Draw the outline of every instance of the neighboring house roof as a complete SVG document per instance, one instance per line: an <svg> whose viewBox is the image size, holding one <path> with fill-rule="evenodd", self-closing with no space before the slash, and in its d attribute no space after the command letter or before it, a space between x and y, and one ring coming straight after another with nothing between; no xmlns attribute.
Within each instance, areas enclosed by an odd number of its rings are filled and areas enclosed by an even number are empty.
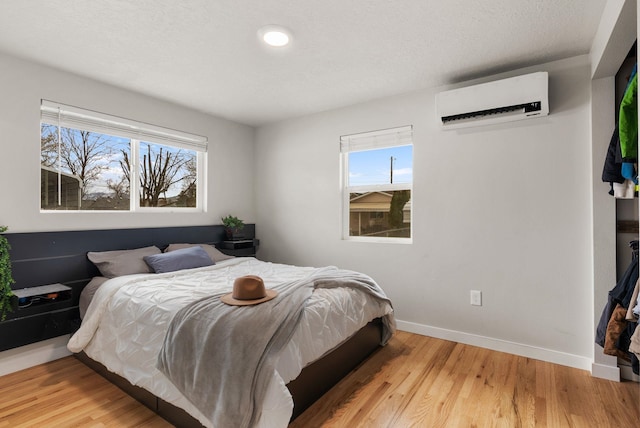
<svg viewBox="0 0 640 428"><path fill-rule="evenodd" d="M82 180L78 176L71 174L63 172L60 172L60 175L65 176L63 177L74 179L78 181L80 183L82 183ZM52 173L58 174L58 169L51 167L41 165L41 169Z"/></svg>
<svg viewBox="0 0 640 428"><path fill-rule="evenodd" d="M392 194L387 192L376 191L374 192L369 192L361 194L352 198L351 197L351 202L355 201L362 200L369 202L375 199L380 201L385 200L390 200L392 198Z"/></svg>
<svg viewBox="0 0 640 428"><path fill-rule="evenodd" d="M354 197L350 199L349 212L389 212L392 195L392 193L376 191L362 194ZM411 201L409 201L403 206L403 211L411 210Z"/></svg>
<svg viewBox="0 0 640 428"><path fill-rule="evenodd" d="M386 192L369 192L357 196L351 199L349 207L350 212L389 212L392 195Z"/></svg>

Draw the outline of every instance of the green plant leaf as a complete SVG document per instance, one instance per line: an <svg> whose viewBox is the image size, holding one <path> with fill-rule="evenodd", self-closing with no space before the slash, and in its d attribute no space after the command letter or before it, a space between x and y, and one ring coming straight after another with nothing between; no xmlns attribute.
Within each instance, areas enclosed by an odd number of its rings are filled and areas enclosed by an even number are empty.
<svg viewBox="0 0 640 428"><path fill-rule="evenodd" d="M242 229L244 226L244 221L235 216L227 215L229 216L223 217L221 219L222 223L225 227L238 230Z"/></svg>
<svg viewBox="0 0 640 428"><path fill-rule="evenodd" d="M2 235L9 228L5 226L0 226L0 321L5 320L7 313L13 311L12 302L12 296L14 295L11 288L11 284L14 282L11 271L11 262L9 253L10 245L6 237Z"/></svg>

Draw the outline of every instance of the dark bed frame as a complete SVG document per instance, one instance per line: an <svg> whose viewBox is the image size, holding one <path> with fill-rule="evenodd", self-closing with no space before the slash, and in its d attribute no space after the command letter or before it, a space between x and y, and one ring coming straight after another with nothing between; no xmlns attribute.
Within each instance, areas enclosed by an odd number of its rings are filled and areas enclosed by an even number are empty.
<svg viewBox="0 0 640 428"><path fill-rule="evenodd" d="M61 324L59 318L55 324L64 326L48 336L53 337L71 332L80 324L77 308L80 294L85 285L95 276L99 275L98 269L86 258L87 251L102 251L131 249L154 245L162 249L172 243L203 243L218 245L224 240L225 234L223 225L154 228L20 233L5 234L11 246L12 271L15 280L14 289L25 288L54 283L61 283L72 288L71 309L65 312L67 318ZM378 318L368 324L340 346L305 368L299 377L286 385L293 397L294 407L292 419L296 417L380 347L382 324ZM177 427L202 426L199 422L183 410L172 405L141 388L132 385L125 379L109 371L101 364L82 353L75 355L78 359ZM255 224L246 224L244 231L246 239L255 239ZM39 336L38 340L48 338Z"/></svg>

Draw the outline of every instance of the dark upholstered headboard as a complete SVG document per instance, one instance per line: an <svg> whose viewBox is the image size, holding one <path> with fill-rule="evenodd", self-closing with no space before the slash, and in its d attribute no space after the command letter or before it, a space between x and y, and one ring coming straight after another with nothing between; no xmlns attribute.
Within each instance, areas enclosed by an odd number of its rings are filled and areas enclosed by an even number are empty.
<svg viewBox="0 0 640 428"><path fill-rule="evenodd" d="M201 243L216 244L224 240L224 228L221 224L210 226L195 226L152 228L98 230L18 233L5 234L11 246L10 255L14 280L13 289L25 288L55 283L61 283L73 288L75 298L90 279L98 275L98 271L85 255L90 251L103 251L138 248L153 245L162 249L172 243ZM246 224L244 231L247 238L255 238L255 224Z"/></svg>
<svg viewBox="0 0 640 428"><path fill-rule="evenodd" d="M14 290L58 283L71 287L71 295L65 298L56 297L41 304L23 306L7 314L6 321L0 321L0 352L5 350L74 332L79 324L78 304L81 291L93 277L99 275L97 268L87 259L87 252L132 249L154 245L162 249L172 243L199 243L216 244L222 242L225 236L224 226L220 225L202 226L75 231L20 233L8 233L4 235L11 245L10 256L12 263L12 275L15 281L11 286ZM246 239L255 238L255 224L247 224L243 231Z"/></svg>

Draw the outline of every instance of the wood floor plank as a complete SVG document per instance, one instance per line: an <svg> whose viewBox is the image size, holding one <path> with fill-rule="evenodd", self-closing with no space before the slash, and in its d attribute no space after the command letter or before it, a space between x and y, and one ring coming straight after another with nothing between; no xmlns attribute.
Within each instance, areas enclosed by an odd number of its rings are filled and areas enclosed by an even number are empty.
<svg viewBox="0 0 640 428"><path fill-rule="evenodd" d="M354 427L380 428L431 427L580 428L623 428L640 426L640 384L631 382L612 382L591 377L588 372L485 349L403 332L398 332L387 346L378 351L340 382L291 424L290 428ZM55 426L60 427L171 427L168 423L74 358L68 357L0 378L0 428Z"/></svg>
<svg viewBox="0 0 640 428"><path fill-rule="evenodd" d="M522 357L416 335L399 331L387 347L382 349L359 368L356 375L349 375L291 424L290 428L323 427L477 427L537 427L614 428L640 426L640 384L631 382L612 382L591 377L588 372ZM377 392L368 385L376 385L382 378L391 385L381 393L387 394L376 400L372 407L370 394ZM359 384L356 379L366 378L369 372L369 384ZM332 406L339 406L342 399L346 408L335 412ZM406 374L407 368L416 373ZM351 417L358 412L358 418Z"/></svg>
<svg viewBox="0 0 640 428"><path fill-rule="evenodd" d="M25 427L133 427L140 426L164 428L171 425L73 357L67 357L52 362L0 377L0 396L8 398L0 401L0 427L20 428Z"/></svg>

